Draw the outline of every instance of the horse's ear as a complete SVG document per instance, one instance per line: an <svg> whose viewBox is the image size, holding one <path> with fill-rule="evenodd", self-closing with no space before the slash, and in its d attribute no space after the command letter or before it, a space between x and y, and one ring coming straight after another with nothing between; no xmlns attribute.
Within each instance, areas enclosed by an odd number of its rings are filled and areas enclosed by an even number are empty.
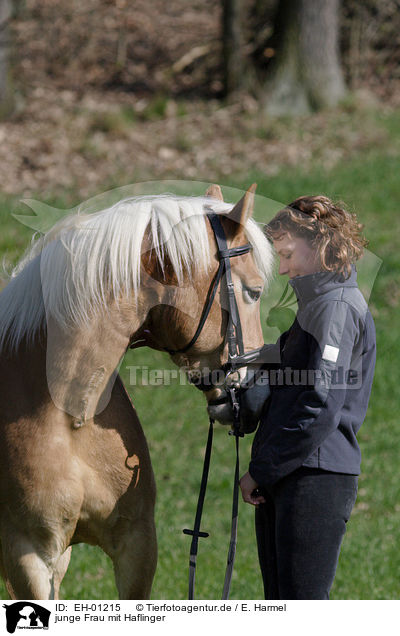
<svg viewBox="0 0 400 636"><path fill-rule="evenodd" d="M222 192L220 186L216 184L211 184L208 188L206 192L206 196L223 201L223 197Z"/></svg>
<svg viewBox="0 0 400 636"><path fill-rule="evenodd" d="M257 185L258 184L253 183L242 198L226 216L232 221L234 221L240 229L241 226L243 229L248 219L252 217L254 206L254 195Z"/></svg>

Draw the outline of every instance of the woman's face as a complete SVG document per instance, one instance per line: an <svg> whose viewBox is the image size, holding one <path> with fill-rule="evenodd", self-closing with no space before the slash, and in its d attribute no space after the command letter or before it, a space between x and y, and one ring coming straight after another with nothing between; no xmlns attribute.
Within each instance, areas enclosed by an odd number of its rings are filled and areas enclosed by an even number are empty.
<svg viewBox="0 0 400 636"><path fill-rule="evenodd" d="M321 264L319 255L317 251L311 247L305 239L287 234L273 241L274 248L279 256L279 275L288 275L289 279L299 276L315 273L321 271Z"/></svg>

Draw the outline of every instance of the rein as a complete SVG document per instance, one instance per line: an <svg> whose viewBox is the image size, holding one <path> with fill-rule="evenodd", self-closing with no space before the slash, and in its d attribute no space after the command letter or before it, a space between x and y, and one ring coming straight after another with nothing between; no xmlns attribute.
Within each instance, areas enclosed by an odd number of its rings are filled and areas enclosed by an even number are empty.
<svg viewBox="0 0 400 636"><path fill-rule="evenodd" d="M214 419L210 418L208 436L206 446L201 482L197 505L194 525L193 529L183 529L183 533L192 536L189 560L189 581L188 600L194 600L195 586L195 577L197 561L198 545L198 538L208 538L209 533L200 530L204 502L207 486L211 455L212 447ZM234 476L230 541L227 558L224 583L222 595L222 600L228 600L229 596L236 552L238 519L239 485L239 438L244 434L233 430L229 433L235 436L235 440L236 458Z"/></svg>

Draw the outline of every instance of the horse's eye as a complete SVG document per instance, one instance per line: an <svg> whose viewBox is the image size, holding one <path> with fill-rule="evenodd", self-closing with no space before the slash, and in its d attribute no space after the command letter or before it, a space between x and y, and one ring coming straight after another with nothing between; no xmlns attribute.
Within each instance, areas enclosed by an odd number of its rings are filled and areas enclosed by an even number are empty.
<svg viewBox="0 0 400 636"><path fill-rule="evenodd" d="M250 288L244 287L243 290L243 294L245 301L249 303L253 303L257 302L260 298L262 293L262 289L258 288Z"/></svg>

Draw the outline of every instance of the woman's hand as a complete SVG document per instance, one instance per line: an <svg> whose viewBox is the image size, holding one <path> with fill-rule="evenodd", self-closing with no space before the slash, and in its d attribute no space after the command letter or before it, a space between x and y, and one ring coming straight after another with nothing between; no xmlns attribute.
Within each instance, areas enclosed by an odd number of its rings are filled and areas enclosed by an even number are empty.
<svg viewBox="0 0 400 636"><path fill-rule="evenodd" d="M258 505L266 501L264 497L259 493L257 491L258 484L254 480L248 471L240 480L240 486L244 502L254 505Z"/></svg>

